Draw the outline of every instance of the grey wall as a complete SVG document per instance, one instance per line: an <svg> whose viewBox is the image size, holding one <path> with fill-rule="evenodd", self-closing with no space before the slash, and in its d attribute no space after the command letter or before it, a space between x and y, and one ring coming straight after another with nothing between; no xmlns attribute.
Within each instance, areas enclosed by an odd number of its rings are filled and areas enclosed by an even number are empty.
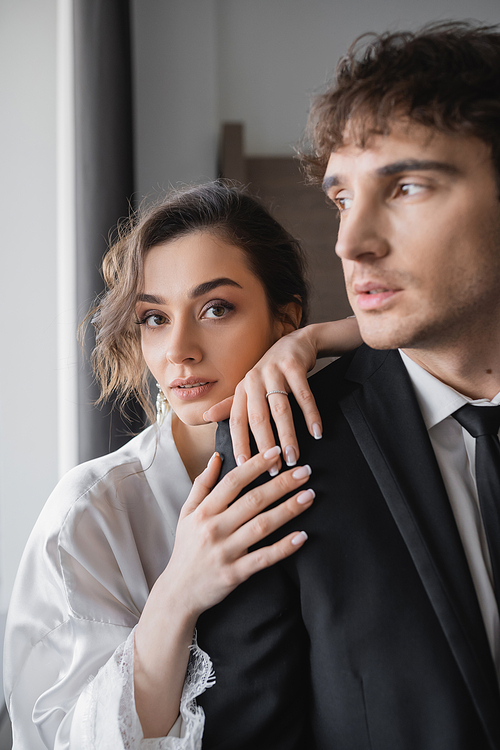
<svg viewBox="0 0 500 750"><path fill-rule="evenodd" d="M170 184L199 182L214 178L216 174L216 156L218 132L217 32L216 0L132 0L133 56L134 80L136 149L136 199L139 203L144 197L161 194Z"/></svg>
<svg viewBox="0 0 500 750"><path fill-rule="evenodd" d="M490 23L500 23L500 0L417 0L262 0L132 0L134 14L135 98L137 194L142 197L171 183L196 181L216 176L216 147L220 123L224 121L243 121L246 126L246 150L249 155L290 155L306 123L310 94L330 76L338 59L355 37L367 31L417 27L431 20L475 18Z"/></svg>
<svg viewBox="0 0 500 750"><path fill-rule="evenodd" d="M2 166L2 178L0 182L0 225L2 334L0 382L0 610L6 608L20 555L37 515L57 479L57 387L56 187L56 0L4 0L0 5L0 100L3 106L0 121L0 162Z"/></svg>

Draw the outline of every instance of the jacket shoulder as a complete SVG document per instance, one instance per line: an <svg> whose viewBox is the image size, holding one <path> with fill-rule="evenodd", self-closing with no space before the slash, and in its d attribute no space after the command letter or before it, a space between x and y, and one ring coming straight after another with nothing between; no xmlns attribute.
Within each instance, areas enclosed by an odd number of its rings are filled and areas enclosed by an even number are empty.
<svg viewBox="0 0 500 750"><path fill-rule="evenodd" d="M309 384L314 394L328 393L331 399L337 400L348 392L369 380L380 368L388 368L388 371L402 366L400 355L397 350L378 350L372 349L363 343L360 347L344 355L322 369L309 379Z"/></svg>

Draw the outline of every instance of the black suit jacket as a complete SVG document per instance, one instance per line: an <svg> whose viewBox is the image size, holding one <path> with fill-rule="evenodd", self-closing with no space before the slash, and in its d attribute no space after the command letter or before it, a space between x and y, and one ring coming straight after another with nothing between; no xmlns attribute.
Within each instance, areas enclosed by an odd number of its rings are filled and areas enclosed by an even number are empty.
<svg viewBox="0 0 500 750"><path fill-rule="evenodd" d="M315 504L298 520L275 535L277 539L289 530L304 528L310 537L302 549L284 562L251 578L219 605L203 615L198 624L199 643L213 658L218 682L199 699L207 714L203 749L232 750L304 750L488 750L500 747L500 701L497 681L474 587L444 485L407 372L397 351L374 351L365 346L318 373L310 382L323 418L324 436L319 442L309 437L300 414L295 413L301 449L300 463L309 463L313 469L310 485L316 492ZM219 429L217 449L224 455L225 472L234 466L228 430L224 425Z"/></svg>

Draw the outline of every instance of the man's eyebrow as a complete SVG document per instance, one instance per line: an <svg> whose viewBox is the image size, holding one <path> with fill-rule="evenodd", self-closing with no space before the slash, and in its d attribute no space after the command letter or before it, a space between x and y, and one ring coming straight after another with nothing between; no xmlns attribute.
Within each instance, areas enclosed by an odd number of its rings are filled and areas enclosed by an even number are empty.
<svg viewBox="0 0 500 750"><path fill-rule="evenodd" d="M322 185L322 189L326 194L330 188L336 186L340 184L345 183L345 179L342 175L338 174L334 174L324 178Z"/></svg>
<svg viewBox="0 0 500 750"><path fill-rule="evenodd" d="M200 284L189 291L188 296L191 298L195 298L204 295L221 286L232 286L242 288L237 282L227 277L220 277ZM137 298L139 302L143 302L160 305L165 305L166 303L165 299L160 296L148 294L139 294Z"/></svg>
<svg viewBox="0 0 500 750"><path fill-rule="evenodd" d="M437 171L451 175L456 175L460 172L457 167L449 163L431 160L405 159L385 165L375 170L375 174L382 177L395 175L403 172L412 171ZM329 188L346 183L346 176L340 174L334 174L326 177L323 181L322 185L324 192L328 192Z"/></svg>
<svg viewBox="0 0 500 750"><path fill-rule="evenodd" d="M409 159L396 162L383 166L376 170L376 174L380 176L389 176L408 171L437 171L452 175L456 175L460 172L456 166L446 162L442 162L435 160L428 160Z"/></svg>

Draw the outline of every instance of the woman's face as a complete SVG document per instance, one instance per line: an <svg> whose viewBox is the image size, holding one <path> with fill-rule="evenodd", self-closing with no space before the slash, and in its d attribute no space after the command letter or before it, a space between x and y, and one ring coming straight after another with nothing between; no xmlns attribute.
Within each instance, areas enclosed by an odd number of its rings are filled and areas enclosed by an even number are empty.
<svg viewBox="0 0 500 750"><path fill-rule="evenodd" d="M205 231L198 231L154 247L146 255L144 267L144 293L140 295L136 310L141 326L142 351L146 362L177 416L188 425L204 424L202 415L209 407L233 394L236 385L268 349L284 332L284 325L271 318L263 286L247 266L243 251Z"/></svg>

